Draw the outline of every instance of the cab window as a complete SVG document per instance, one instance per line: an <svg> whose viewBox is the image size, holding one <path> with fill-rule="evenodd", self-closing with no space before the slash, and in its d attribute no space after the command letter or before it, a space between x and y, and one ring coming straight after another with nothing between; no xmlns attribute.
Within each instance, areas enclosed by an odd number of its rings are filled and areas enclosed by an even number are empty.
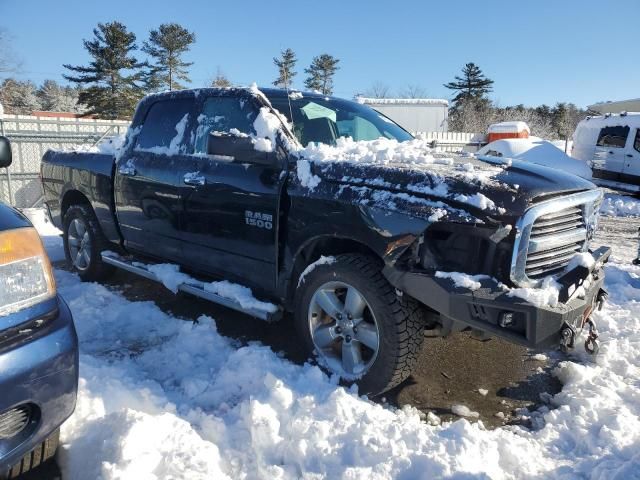
<svg viewBox="0 0 640 480"><path fill-rule="evenodd" d="M614 126L610 127L606 127L601 129L596 145L601 147L624 148L630 130L629 126Z"/></svg>
<svg viewBox="0 0 640 480"><path fill-rule="evenodd" d="M235 97L210 97L205 100L203 106L202 111L197 118L197 124L195 138L195 154L201 154L206 153L208 135L212 132L227 132L237 131L242 134L254 135L255 131L253 125L257 115L256 110L248 99Z"/></svg>
<svg viewBox="0 0 640 480"><path fill-rule="evenodd" d="M146 116L140 132L137 138L136 149L155 151L162 153L165 149L184 147L187 143L185 133L191 109L193 105L193 99L175 99L169 100L158 101L151 106Z"/></svg>
<svg viewBox="0 0 640 480"><path fill-rule="evenodd" d="M639 152L640 152L640 129L636 129L636 134L634 142L634 149Z"/></svg>

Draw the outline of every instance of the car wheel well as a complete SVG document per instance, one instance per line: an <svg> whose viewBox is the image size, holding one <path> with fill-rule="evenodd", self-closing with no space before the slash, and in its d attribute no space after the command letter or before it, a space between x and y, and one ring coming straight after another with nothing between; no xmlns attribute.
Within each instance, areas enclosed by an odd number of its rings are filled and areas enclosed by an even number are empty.
<svg viewBox="0 0 640 480"><path fill-rule="evenodd" d="M64 195L61 204L60 217L62 222L65 215L69 208L74 205L87 205L91 207L90 201L88 199L84 194L77 190L68 190Z"/></svg>
<svg viewBox="0 0 640 480"><path fill-rule="evenodd" d="M292 304L299 277L307 266L316 261L322 256L333 256L342 254L355 253L363 254L380 261L382 267L382 261L376 253L368 246L358 241L349 238L333 237L320 237L309 242L300 250L296 257L293 268L289 284L288 299L288 304Z"/></svg>

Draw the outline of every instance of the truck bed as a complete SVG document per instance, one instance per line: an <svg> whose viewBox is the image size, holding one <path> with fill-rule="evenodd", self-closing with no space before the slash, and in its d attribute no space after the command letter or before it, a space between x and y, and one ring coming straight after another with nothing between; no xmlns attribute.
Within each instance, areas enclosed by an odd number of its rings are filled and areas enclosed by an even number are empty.
<svg viewBox="0 0 640 480"><path fill-rule="evenodd" d="M113 188L113 174L115 159L113 155L93 152L65 152L53 150L48 150L43 157L41 169L41 174L44 193L44 202L49 210L54 224L61 229L64 213L70 204L77 201L78 191L92 206L105 235L110 241L120 241L114 213Z"/></svg>

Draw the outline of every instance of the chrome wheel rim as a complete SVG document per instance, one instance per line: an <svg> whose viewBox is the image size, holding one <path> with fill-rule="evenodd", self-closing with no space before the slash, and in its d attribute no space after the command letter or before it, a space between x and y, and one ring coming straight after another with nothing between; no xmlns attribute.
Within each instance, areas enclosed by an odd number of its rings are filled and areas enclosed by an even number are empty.
<svg viewBox="0 0 640 480"><path fill-rule="evenodd" d="M90 266L91 252L91 241L87 227L81 219L76 218L71 221L68 230L67 241L68 245L69 255L72 263L75 268L81 271L87 270Z"/></svg>
<svg viewBox="0 0 640 480"><path fill-rule="evenodd" d="M380 336L377 322L373 311L363 295L353 286L343 282L333 281L324 284L316 290L311 300L308 313L308 321L312 340L320 361L332 371L338 373L344 378L357 378L366 374L376 360L379 350L379 340Z"/></svg>

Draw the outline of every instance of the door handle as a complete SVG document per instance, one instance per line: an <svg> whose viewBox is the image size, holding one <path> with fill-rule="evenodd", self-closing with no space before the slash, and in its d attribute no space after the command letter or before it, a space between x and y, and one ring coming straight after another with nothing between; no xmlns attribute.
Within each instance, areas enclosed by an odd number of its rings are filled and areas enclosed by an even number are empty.
<svg viewBox="0 0 640 480"><path fill-rule="evenodd" d="M614 154L614 151L608 151L609 154Z"/></svg>
<svg viewBox="0 0 640 480"><path fill-rule="evenodd" d="M183 178L184 184L194 186L204 186L206 183L206 178L203 176L199 175L199 171L194 173L189 173L185 174Z"/></svg>
<svg viewBox="0 0 640 480"><path fill-rule="evenodd" d="M633 155L631 154L626 154L626 157L631 158L633 158Z"/></svg>
<svg viewBox="0 0 640 480"><path fill-rule="evenodd" d="M129 161L128 162L124 164L119 166L118 169L119 174L123 175L124 176L135 176L137 172L133 164Z"/></svg>

